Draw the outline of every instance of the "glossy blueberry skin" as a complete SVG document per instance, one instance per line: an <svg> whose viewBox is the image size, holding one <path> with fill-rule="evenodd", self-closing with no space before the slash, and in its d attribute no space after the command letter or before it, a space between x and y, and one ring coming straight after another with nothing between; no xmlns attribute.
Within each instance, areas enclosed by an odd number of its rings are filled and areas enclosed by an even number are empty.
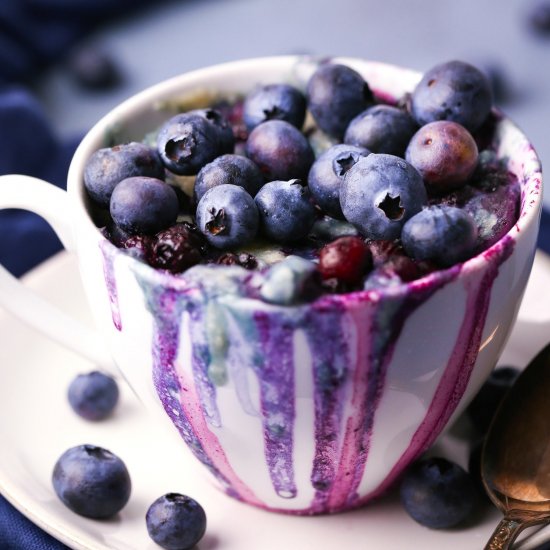
<svg viewBox="0 0 550 550"><path fill-rule="evenodd" d="M164 167L157 152L152 148L142 143L132 142L127 144L120 145L110 148L104 148L95 152L87 161L84 172L84 183L88 193L94 201L103 206L108 207L113 190L118 183L127 178L142 176L164 180Z"/></svg>
<svg viewBox="0 0 550 550"><path fill-rule="evenodd" d="M493 103L491 87L489 80L479 69L467 63L460 61L451 61L434 67L425 74L414 90L411 99L411 114L420 126L437 120L451 120L462 125L472 132L478 129L488 116Z"/></svg>
<svg viewBox="0 0 550 550"><path fill-rule="evenodd" d="M371 90L361 75L354 70L346 66L338 64L323 64L317 69L308 82L306 92L309 109L319 128L331 136L339 140L343 138L346 128L353 118L373 104L374 100Z"/></svg>
<svg viewBox="0 0 550 550"><path fill-rule="evenodd" d="M176 174L183 175L196 175L202 167L224 152L223 148L220 142L220 133L216 126L202 114L192 113L181 113L168 120L160 129L157 136L157 148L161 159L166 168Z"/></svg>
<svg viewBox="0 0 550 550"><path fill-rule="evenodd" d="M110 518L116 514L125 506L129 499L131 491L131 481L127 468L121 459L106 449L91 445L80 445L69 449L59 458L54 467L52 481L55 492L64 504L75 513L89 518L100 519Z"/></svg>
<svg viewBox="0 0 550 550"><path fill-rule="evenodd" d="M80 416L88 420L96 421L101 420L109 416L115 408L119 398L119 391L117 383L113 378L98 371L91 371L93 372L79 375L73 379L68 388L68 400L73 410Z"/></svg>
<svg viewBox="0 0 550 550"><path fill-rule="evenodd" d="M155 543L167 550L190 550L201 540L205 533L207 522L205 511L197 501L187 496L176 493L169 493L160 497L151 504L146 513L146 525L149 536Z"/></svg>
<svg viewBox="0 0 550 550"><path fill-rule="evenodd" d="M314 160L314 153L309 143L303 134L294 126L287 122L279 120L269 120L255 127L250 134L246 143L246 155L256 163L267 181L275 180L306 179L309 170Z"/></svg>
<svg viewBox="0 0 550 550"><path fill-rule="evenodd" d="M278 180L269 182L263 186L255 197L255 201L258 207L261 223L261 230L268 238L276 242L290 242L298 240L306 236L310 231L317 216L309 189L299 180L294 179L287 181Z"/></svg>
<svg viewBox="0 0 550 550"><path fill-rule="evenodd" d="M474 482L469 474L458 465L446 459L434 457L421 460L411 465L405 474L401 483L400 490L401 501L408 514L420 524L433 529L447 529L459 524L468 518L474 511L478 497Z"/></svg>
<svg viewBox="0 0 550 550"><path fill-rule="evenodd" d="M227 154L219 157L201 169L196 178L194 188L194 202L197 204L206 191L216 186L227 184L235 185L243 187L251 196L255 195L265 182L262 173L256 164L248 158L239 155Z"/></svg>
<svg viewBox="0 0 550 550"><path fill-rule="evenodd" d="M417 170L404 160L397 156L373 153L355 164L346 174L340 190L340 202L344 216L351 223L366 237L376 240L384 239L389 240L399 238L402 228L406 221L419 212L427 202L427 193L421 177Z"/></svg>
<svg viewBox="0 0 550 550"><path fill-rule="evenodd" d="M478 165L478 149L475 141L471 134L460 124L450 121L437 121L426 124L415 133L406 149L406 160L412 164L422 175L428 191L433 194L443 194L459 188L469 180Z"/></svg>
<svg viewBox="0 0 550 550"><path fill-rule="evenodd" d="M188 112L189 115L197 115L205 119L214 130L217 135L219 143L219 154L228 154L233 152L235 143L235 139L231 125L229 122L219 110L210 108L206 108L202 109L196 109Z"/></svg>
<svg viewBox="0 0 550 550"><path fill-rule="evenodd" d="M308 185L313 196L316 202L326 214L338 219L344 219L340 203L340 187L347 171L361 158L371 154L367 149L352 145L338 144L331 147L319 156L314 162L309 172L308 179Z"/></svg>
<svg viewBox="0 0 550 550"><path fill-rule="evenodd" d="M431 260L443 267L448 267L454 264L468 259L473 253L475 246L478 232L476 223L471 215L457 207L442 205L434 205L426 208L414 216L405 223L401 236L403 245L408 255L417 260Z"/></svg>
<svg viewBox="0 0 550 550"><path fill-rule="evenodd" d="M210 188L203 196L197 205L196 222L200 230L204 235L209 243L216 248L227 249L243 246L253 240L258 232L259 222L259 215L257 206L250 194L243 187L227 184Z"/></svg>
<svg viewBox="0 0 550 550"><path fill-rule="evenodd" d="M175 223L179 210L179 203L176 193L172 187L164 182L155 178L139 177L132 177L121 181L115 188L110 199L110 211L113 221L123 230L131 234L141 233L146 234L153 234L166 228Z"/></svg>
<svg viewBox="0 0 550 550"><path fill-rule="evenodd" d="M347 127L344 138L344 143L363 147L374 153L385 153L403 157L408 143L418 128L416 123L409 113L399 108L388 105L375 105L356 116Z"/></svg>
<svg viewBox="0 0 550 550"><path fill-rule="evenodd" d="M269 84L255 89L246 96L243 106L243 119L248 130L251 130L260 124L268 120L283 120L301 129L305 120L306 108L306 99L303 93L294 87L286 84Z"/></svg>

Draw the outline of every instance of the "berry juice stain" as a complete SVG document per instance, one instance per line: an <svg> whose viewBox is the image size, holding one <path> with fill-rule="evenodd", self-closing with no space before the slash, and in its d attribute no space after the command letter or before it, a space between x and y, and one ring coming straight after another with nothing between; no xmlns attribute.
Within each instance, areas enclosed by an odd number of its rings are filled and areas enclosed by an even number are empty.
<svg viewBox="0 0 550 550"><path fill-rule="evenodd" d="M380 485L368 495L360 497L357 491L366 471L376 415L386 384L386 374L405 323L412 313L437 291L459 275L463 265L457 265L432 277L411 282L403 293L380 295L375 290L368 293L324 297L306 306L274 309L269 306L243 308L238 304L247 297L248 288L242 270L228 272L206 268L168 288L135 272L153 319L153 383L166 412L193 453L213 473L228 495L269 509L235 472L215 430L223 428L224 422L217 405L217 388L232 383L243 412L258 419L263 439L265 465L275 494L284 499L299 498L299 484L295 477L294 453L300 452L300 440L296 440L296 370L302 367L295 363L295 332L303 330L311 358L313 423L312 430L314 449L309 481L314 491L310 504L300 504L298 512L304 514L335 512L360 505L383 493L411 462L431 445L456 408L467 386L477 355L490 302L491 289L501 264L512 254L514 239L505 237L483 255L492 266L479 276L468 279L466 312L452 353L423 420L400 458ZM102 245L105 275L114 326L122 331L114 267L116 249ZM178 357L182 333L187 334L190 365L184 365ZM248 380L252 370L258 382L259 404L252 398Z"/></svg>
<svg viewBox="0 0 550 550"><path fill-rule="evenodd" d="M294 477L293 458L295 408L295 372L293 339L295 328L293 323L286 314L269 314L259 311L253 315L263 360L256 368L260 385L260 401L264 438L264 450L271 480L276 493L283 498L295 498L297 491Z"/></svg>
<svg viewBox="0 0 550 550"><path fill-rule="evenodd" d="M153 317L153 382L158 395L167 414L192 452L210 471L216 478L224 490L231 496L258 506L264 506L234 472L216 435L211 431L210 426L220 424L213 387L208 378L208 353L205 353L204 337L196 328L204 328L201 307L202 298L197 299L180 289L163 288L155 282L150 283L144 278L135 273L138 282L143 290L147 306ZM184 314L188 312L191 335L197 337L198 343L193 342L192 359L192 380L188 380L187 376L177 364L180 341L181 324Z"/></svg>
<svg viewBox="0 0 550 550"><path fill-rule="evenodd" d="M407 465L431 445L456 408L467 386L477 355L490 302L491 288L501 265L512 253L514 242L509 236L482 254L492 265L483 274L468 279L466 313L449 360L423 420L400 458L380 485L368 495L360 497L357 491L366 472L376 416L386 385L386 374L405 323L416 309L462 272L460 264L431 277L408 283L404 292L382 295L376 292L324 297L301 307L277 308L259 303L259 307L241 307L241 300L246 300L248 289L243 270L229 271L200 267L197 272L166 287L156 279L150 281L135 269L135 276L143 291L146 304L153 317L153 382L164 409L193 453L213 474L229 495L264 508L269 508L237 474L215 432L225 426L218 407L217 388L232 383L239 404L247 415L257 417L263 440L265 466L275 494L286 500L298 497L300 481L295 478L295 453L300 453L301 441L296 433L296 371L302 366L296 363L295 333L303 330L311 359L313 423L312 433L314 447L309 480L314 496L309 504L301 504L295 512L305 514L335 512L361 505L379 495L391 485ZM104 270L116 328L121 327L113 265L114 255L109 248L105 254ZM189 365L179 356L182 335L187 339ZM248 383L251 371L257 379L259 395L254 399Z"/></svg>
<svg viewBox="0 0 550 550"><path fill-rule="evenodd" d="M118 331L122 331L122 326L119 307L118 293L114 269L114 261L118 253L117 249L112 244L106 240L101 240L99 244L102 253L103 267L103 271L109 299L113 324Z"/></svg>
<svg viewBox="0 0 550 550"><path fill-rule="evenodd" d="M310 350L317 350L312 355L312 363L314 386L315 432L315 453L311 476L311 484L316 490L312 509L321 511L325 509L330 492L334 484L341 442L340 433L343 422L345 398L349 387L346 383L350 377L349 366L351 350L349 319L345 316L343 307L333 311L317 312L313 309L306 319L304 326ZM332 346L326 346L326 337L330 334Z"/></svg>
<svg viewBox="0 0 550 550"><path fill-rule="evenodd" d="M465 314L453 351L423 421L413 436L409 445L383 482L371 493L362 498L360 503L365 503L379 496L388 489L410 463L412 462L431 446L455 410L467 386L480 349L481 339L490 303L492 286L499 272L499 267L512 254L515 242L511 237L506 236L491 249L482 254L486 260L491 262L490 267L475 281L468 281L468 293Z"/></svg>

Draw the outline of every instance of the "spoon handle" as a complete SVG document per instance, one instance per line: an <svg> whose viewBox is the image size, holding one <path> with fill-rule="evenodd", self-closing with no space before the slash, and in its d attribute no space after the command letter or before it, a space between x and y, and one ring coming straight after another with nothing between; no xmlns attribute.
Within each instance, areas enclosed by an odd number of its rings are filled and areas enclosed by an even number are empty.
<svg viewBox="0 0 550 550"><path fill-rule="evenodd" d="M541 518L528 520L515 517L505 516L499 523L490 538L484 549L485 550L506 550L510 549L513 543L521 532L527 527L546 522Z"/></svg>

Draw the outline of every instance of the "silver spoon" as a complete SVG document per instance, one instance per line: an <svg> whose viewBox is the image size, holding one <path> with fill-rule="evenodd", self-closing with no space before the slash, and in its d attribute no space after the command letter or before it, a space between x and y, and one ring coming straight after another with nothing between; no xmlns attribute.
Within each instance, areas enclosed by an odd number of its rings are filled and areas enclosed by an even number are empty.
<svg viewBox="0 0 550 550"><path fill-rule="evenodd" d="M508 550L521 531L527 527L539 524L550 523L550 343L532 360L518 378L498 409L489 429L482 451L482 480L489 497L504 515L484 550Z"/></svg>

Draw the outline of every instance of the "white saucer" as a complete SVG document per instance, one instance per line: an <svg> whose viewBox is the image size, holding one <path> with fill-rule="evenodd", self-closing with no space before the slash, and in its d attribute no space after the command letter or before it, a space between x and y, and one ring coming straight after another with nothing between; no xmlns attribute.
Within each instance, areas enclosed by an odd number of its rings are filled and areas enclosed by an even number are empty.
<svg viewBox="0 0 550 550"><path fill-rule="evenodd" d="M489 510L466 527L445 531L428 530L413 522L403 510L395 493L361 510L329 517L294 517L265 512L234 501L210 486L202 471L168 423L163 429L151 422L139 402L121 380L121 402L114 417L100 423L86 422L75 415L68 405L65 394L69 383L76 374L91 370L93 365L56 345L0 311L0 492L30 519L72 548L91 550L154 550L159 548L148 538L144 516L149 505L159 496L168 492L180 492L196 498L205 508L208 519L207 534L198 546L199 550L320 550L372 548L397 549L413 547L425 550L482 548L501 515L495 510ZM49 478L55 461L69 447L84 443L100 445L116 453L125 461L133 481L132 495L129 503L115 520L95 521L77 516L62 505L53 492ZM550 331L534 330L521 322L530 321L550 325L550 258L538 253L533 272L520 313L520 322L514 330L501 363L522 366L550 339ZM25 277L25 284L65 310L87 322L91 322L78 276L75 258L62 252ZM438 451L465 465L468 446L456 435L446 435L438 444ZM550 527L531 534L518 548L528 549L550 539Z"/></svg>

